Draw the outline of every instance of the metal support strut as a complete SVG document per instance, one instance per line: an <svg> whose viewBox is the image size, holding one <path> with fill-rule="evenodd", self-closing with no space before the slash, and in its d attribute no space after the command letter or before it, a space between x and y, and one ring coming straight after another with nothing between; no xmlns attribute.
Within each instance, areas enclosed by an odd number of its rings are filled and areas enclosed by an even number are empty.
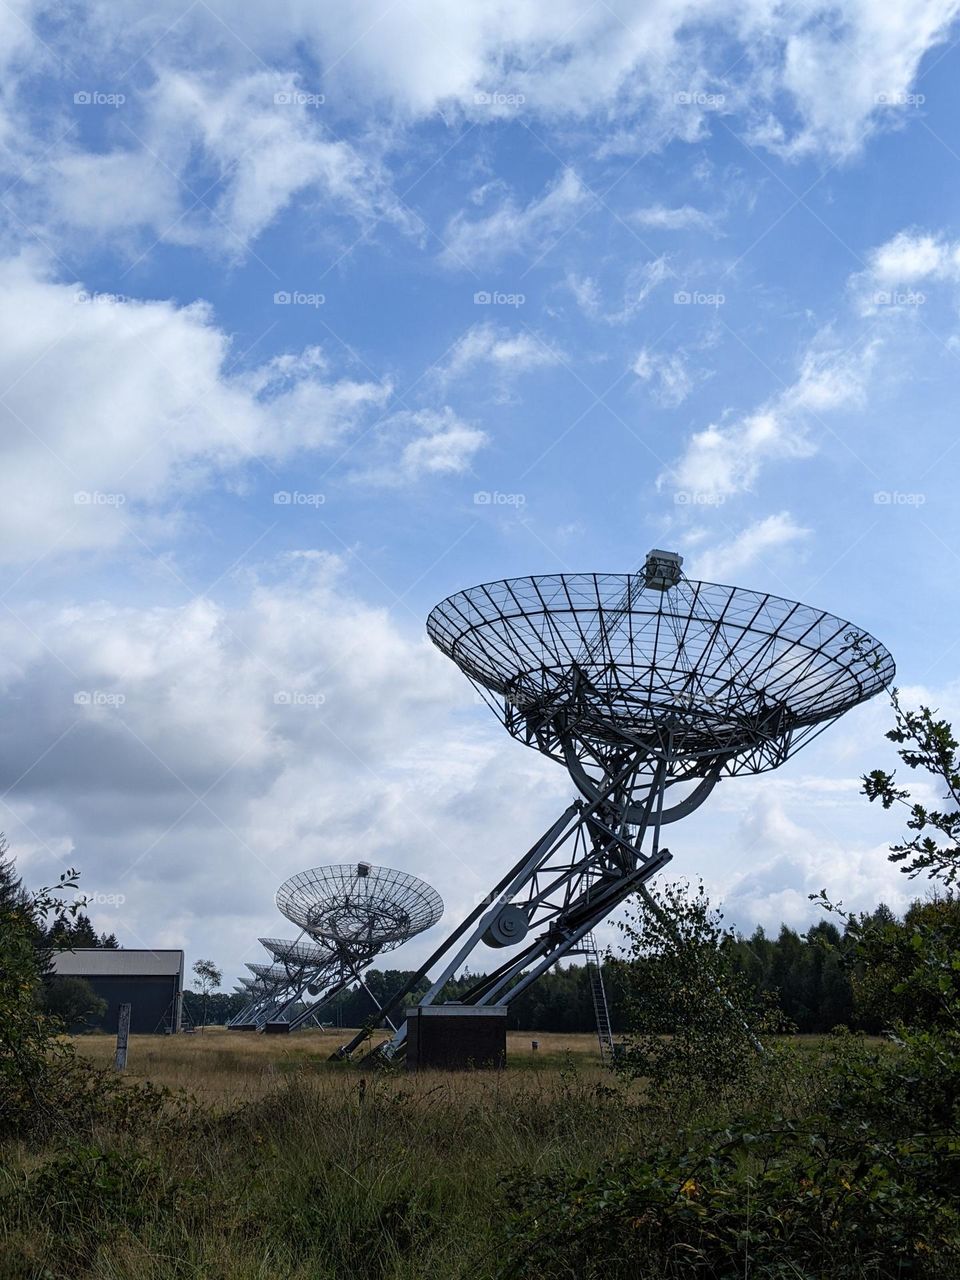
<svg viewBox="0 0 960 1280"><path fill-rule="evenodd" d="M641 762L649 780L642 801L628 801L632 823L623 819L629 797L634 797L639 763L633 755L617 774L591 786L590 798L575 801L505 876L484 902L478 905L382 1010L384 1017L401 1011L406 995L442 961L443 966L417 1005L432 1005L481 942L493 948L520 947L509 958L465 992L458 1003L473 1005L509 1004L562 957L581 948L595 926L670 861L670 852L659 845L660 827L673 820L675 811L689 812L689 800L665 810L664 795L670 783L666 760ZM404 1050L407 1024L401 1022L392 1038L374 1052L389 1060ZM368 1026L333 1056L347 1057L372 1034ZM697 789L695 804L701 803L711 788L702 785ZM606 1044L612 1044L607 1019Z"/></svg>

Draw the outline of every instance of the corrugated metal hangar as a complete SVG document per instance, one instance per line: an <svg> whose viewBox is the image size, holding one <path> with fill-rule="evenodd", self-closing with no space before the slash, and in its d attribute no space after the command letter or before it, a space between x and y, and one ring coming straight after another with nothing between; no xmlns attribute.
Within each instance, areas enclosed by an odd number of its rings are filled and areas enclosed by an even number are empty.
<svg viewBox="0 0 960 1280"><path fill-rule="evenodd" d="M104 1031L116 1033L120 1003L131 1003L131 1034L175 1033L180 1030L184 964L184 952L180 950L159 950L92 948L78 948L54 953L53 968L57 975L83 978L108 1005L107 1011L97 1025Z"/></svg>

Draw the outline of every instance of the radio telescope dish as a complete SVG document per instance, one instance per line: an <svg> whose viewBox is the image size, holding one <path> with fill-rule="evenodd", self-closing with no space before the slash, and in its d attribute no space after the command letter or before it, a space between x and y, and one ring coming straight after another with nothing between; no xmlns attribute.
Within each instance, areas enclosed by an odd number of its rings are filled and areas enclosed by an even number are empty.
<svg viewBox="0 0 960 1280"><path fill-rule="evenodd" d="M247 963L246 967L259 979L266 985L283 982L287 979L287 970L283 965L277 964L268 965L251 963Z"/></svg>
<svg viewBox="0 0 960 1280"><path fill-rule="evenodd" d="M354 963L398 946L435 924L443 913L443 904L439 894L423 881L407 873L366 863L355 863L317 868L300 873L287 880L277 892L277 906L287 918L324 946L349 957Z"/></svg>
<svg viewBox="0 0 960 1280"><path fill-rule="evenodd" d="M320 1009L352 982L358 982L379 1010L379 1003L363 982L362 971L379 953L391 950L439 921L444 907L439 895L425 882L400 871L361 862L308 870L289 878L279 889L275 898L280 911L302 930L296 941L267 937L258 940L275 960L271 965L247 964L256 977L247 1006L228 1024L233 1027L292 1031L316 1018Z"/></svg>
<svg viewBox="0 0 960 1280"><path fill-rule="evenodd" d="M654 549L638 573L546 575L503 580L459 591L433 608L426 625L431 640L460 667L512 736L565 765L580 795L412 978L408 990L428 972L436 979L419 1003L429 1006L478 944L520 950L458 998L464 1004L505 1004L519 995L551 965L580 945L596 924L665 865L672 856L660 843L663 828L695 811L722 779L774 769L842 714L880 692L895 677L894 661L885 647L860 627L821 610L766 593L687 579L678 554ZM404 1045L405 1026L384 1049L390 1057ZM386 1013L400 1006L406 990L387 1003Z"/></svg>
<svg viewBox="0 0 960 1280"><path fill-rule="evenodd" d="M331 955L329 950L311 943L281 939L271 937L258 939L262 946L279 962L288 967L320 966L330 961Z"/></svg>
<svg viewBox="0 0 960 1280"><path fill-rule="evenodd" d="M670 585L647 569L643 574L569 574L522 578L486 584L455 594L434 608L426 622L429 636L473 682L513 736L566 764L582 793L595 798L597 778L614 770L626 751L636 756L639 789L645 793L650 764L667 752L671 777L756 773L777 767L829 722L890 684L895 670L891 656L881 644L859 628L829 613L769 594L678 578ZM678 565L671 553L650 553Z"/></svg>

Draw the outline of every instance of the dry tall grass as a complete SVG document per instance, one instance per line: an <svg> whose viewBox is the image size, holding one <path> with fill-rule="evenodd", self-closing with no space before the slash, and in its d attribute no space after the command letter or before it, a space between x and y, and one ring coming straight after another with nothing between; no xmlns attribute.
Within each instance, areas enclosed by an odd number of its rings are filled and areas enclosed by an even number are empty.
<svg viewBox="0 0 960 1280"><path fill-rule="evenodd" d="M169 1037L142 1035L130 1037L127 1076L186 1091L204 1102L227 1107L264 1096L285 1076L299 1072L315 1079L320 1088L343 1075L328 1061L331 1054L354 1035L353 1029L311 1030L280 1037L228 1031L221 1027L209 1027L202 1033ZM548 1033L512 1033L508 1035L508 1061L512 1072L554 1072L569 1060L582 1074L595 1075L601 1064L595 1035ZM111 1066L114 1056L115 1038L104 1035L74 1036L75 1047L98 1066ZM535 1052L532 1047L534 1040L540 1045Z"/></svg>
<svg viewBox="0 0 960 1280"><path fill-rule="evenodd" d="M503 1223L511 1192L503 1179L535 1171L588 1169L641 1136L646 1110L601 1069L593 1036L511 1036L509 1070L453 1073L363 1070L326 1061L349 1033L308 1033L287 1039L210 1030L201 1035L131 1040L128 1075L187 1090L208 1106L204 1115L129 1132L106 1131L67 1154L47 1199L27 1199L8 1237L6 1257L27 1256L27 1270L0 1274L28 1280L41 1275L62 1280L357 1280L483 1280L496 1274L503 1249ZM111 1061L114 1045L110 1037L80 1037L77 1048L102 1066ZM36 1158L14 1158L0 1174L0 1196L35 1168Z"/></svg>

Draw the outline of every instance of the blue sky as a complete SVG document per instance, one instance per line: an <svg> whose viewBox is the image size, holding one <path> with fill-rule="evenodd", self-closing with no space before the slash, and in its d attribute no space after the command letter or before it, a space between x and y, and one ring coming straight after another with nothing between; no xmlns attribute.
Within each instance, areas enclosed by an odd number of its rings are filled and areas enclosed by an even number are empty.
<svg viewBox="0 0 960 1280"><path fill-rule="evenodd" d="M274 3L268 10L230 3L59 6L16 0L0 9L0 467L2 824L31 884L80 866L96 923L131 945L177 946L217 959L231 977L260 955L256 935L283 933L271 893L293 871L361 856L426 876L448 901L448 926L551 821L571 790L559 767L510 741L423 633L429 607L457 588L518 573L635 568L652 545L680 549L689 575L777 592L840 613L877 634L894 653L906 693L958 713L957 393L960 388L960 84L955 5L937 0L881 6L553 3ZM857 796L859 773L886 760L887 707L873 703L850 716L773 777L731 781L672 839L677 873L702 876L739 927L809 921L808 893L824 885L854 906L905 901L910 888L882 856L897 829Z"/></svg>

